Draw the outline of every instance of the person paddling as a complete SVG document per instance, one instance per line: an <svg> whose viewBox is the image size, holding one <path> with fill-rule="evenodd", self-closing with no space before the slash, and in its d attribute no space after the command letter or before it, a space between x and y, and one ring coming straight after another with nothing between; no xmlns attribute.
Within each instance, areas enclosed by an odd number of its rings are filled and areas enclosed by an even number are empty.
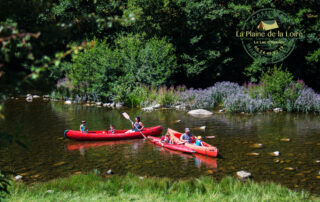
<svg viewBox="0 0 320 202"><path fill-rule="evenodd" d="M144 126L142 122L141 121L140 117L138 115L135 119L135 123L132 123L132 125L133 131L138 132L138 131L142 131L144 128Z"/></svg>
<svg viewBox="0 0 320 202"><path fill-rule="evenodd" d="M88 131L86 124L85 120L84 122L83 120L80 126L80 129L81 133L87 133Z"/></svg>
<svg viewBox="0 0 320 202"><path fill-rule="evenodd" d="M181 141L184 143L190 142L193 136L191 133L189 128L185 128L185 133L182 134L180 138L180 142Z"/></svg>

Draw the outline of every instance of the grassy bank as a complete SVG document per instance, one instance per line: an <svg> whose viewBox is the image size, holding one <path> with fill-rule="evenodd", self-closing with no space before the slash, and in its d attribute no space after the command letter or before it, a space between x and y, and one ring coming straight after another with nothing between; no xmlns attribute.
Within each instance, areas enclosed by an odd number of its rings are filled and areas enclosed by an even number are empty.
<svg viewBox="0 0 320 202"><path fill-rule="evenodd" d="M165 178L142 178L129 174L126 176L114 176L107 178L102 178L94 174L87 175L77 175L62 179L58 179L48 182L42 183L38 183L28 186L22 183L15 183L11 188L11 195L4 201L99 201L127 201L131 200L146 201L165 201L169 200L176 201L293 201L320 200L304 191L296 192L272 183L257 183L250 181L244 183L228 176L219 182L215 182L211 177L202 177L198 179L193 179L180 181L176 181Z"/></svg>

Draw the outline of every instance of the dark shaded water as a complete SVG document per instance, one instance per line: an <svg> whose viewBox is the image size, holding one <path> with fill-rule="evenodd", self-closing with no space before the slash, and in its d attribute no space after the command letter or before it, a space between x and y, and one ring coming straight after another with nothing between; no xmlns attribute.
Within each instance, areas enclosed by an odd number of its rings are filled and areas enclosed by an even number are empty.
<svg viewBox="0 0 320 202"><path fill-rule="evenodd" d="M152 112L145 112L130 109L112 110L101 107L78 105L65 105L61 103L36 100L30 103L21 100L9 100L4 107L5 120L0 120L0 130L14 133L21 130L20 135L24 135L29 141L27 149L14 144L7 148L0 148L0 166L24 176L24 180L28 182L49 180L54 178L67 176L97 169L104 173L110 169L119 174L125 174L129 172L143 176L162 176L178 178L198 177L202 175L210 175L217 179L227 175L234 175L236 171L245 170L250 171L256 181L271 181L285 185L291 188L304 189L320 195L320 162L316 163L320 158L320 116L311 114L275 113L265 113L252 115L244 114L215 114L209 118L195 118L188 115L184 112L171 110L159 110ZM63 130L68 129L78 129L81 120L86 120L89 130L99 130L106 129L111 122L118 129L128 128L131 124L120 115L124 110L131 116L140 115L145 126L162 125L164 129L169 127L182 132L185 127L190 127L195 135L215 135L216 139L205 139L208 143L218 147L224 159L216 159L199 155L190 155L159 148L148 142L141 139L124 141L100 142L79 142L63 139ZM268 153L280 150L280 156L274 157ZM204 125L208 127L205 133L196 128ZM254 143L261 143L263 148L253 148ZM279 141L283 138L290 138L289 142ZM260 154L257 156L250 156L252 152ZM176 120L182 120L178 124Z"/></svg>

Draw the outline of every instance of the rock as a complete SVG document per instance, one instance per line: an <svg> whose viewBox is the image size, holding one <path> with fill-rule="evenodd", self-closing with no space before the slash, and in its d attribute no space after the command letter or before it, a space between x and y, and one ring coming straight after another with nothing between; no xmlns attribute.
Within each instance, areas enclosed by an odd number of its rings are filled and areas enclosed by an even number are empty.
<svg viewBox="0 0 320 202"><path fill-rule="evenodd" d="M27 102L32 102L33 100L32 96L27 96L26 99Z"/></svg>
<svg viewBox="0 0 320 202"><path fill-rule="evenodd" d="M139 179L142 180L145 178L141 176L140 177L139 175Z"/></svg>
<svg viewBox="0 0 320 202"><path fill-rule="evenodd" d="M31 94L27 94L26 97L32 97L32 95Z"/></svg>
<svg viewBox="0 0 320 202"><path fill-rule="evenodd" d="M294 171L295 169L291 167L285 167L284 170L290 171Z"/></svg>
<svg viewBox="0 0 320 202"><path fill-rule="evenodd" d="M108 176L109 175L115 174L114 173L110 168L107 172Z"/></svg>
<svg viewBox="0 0 320 202"><path fill-rule="evenodd" d="M220 108L219 113L221 113L225 112L225 109L221 109Z"/></svg>
<svg viewBox="0 0 320 202"><path fill-rule="evenodd" d="M52 165L56 166L60 166L66 164L64 161L59 162Z"/></svg>
<svg viewBox="0 0 320 202"><path fill-rule="evenodd" d="M181 123L181 120L176 120L175 123Z"/></svg>
<svg viewBox="0 0 320 202"><path fill-rule="evenodd" d="M242 180L246 180L252 177L251 173L246 171L238 171L236 174L238 178Z"/></svg>
<svg viewBox="0 0 320 202"><path fill-rule="evenodd" d="M95 103L97 106L101 106L102 104L102 102L97 102Z"/></svg>
<svg viewBox="0 0 320 202"><path fill-rule="evenodd" d="M105 107L109 107L109 103L103 103L103 105L101 106Z"/></svg>
<svg viewBox="0 0 320 202"><path fill-rule="evenodd" d="M283 138L281 139L280 140L280 141L285 142L289 142L291 140L288 138Z"/></svg>
<svg viewBox="0 0 320 202"><path fill-rule="evenodd" d="M241 112L241 114L245 114L245 112Z"/></svg>
<svg viewBox="0 0 320 202"><path fill-rule="evenodd" d="M203 132L206 128L206 126L202 126L201 125L200 130L203 130Z"/></svg>
<svg viewBox="0 0 320 202"><path fill-rule="evenodd" d="M43 95L43 98L50 98L50 95Z"/></svg>
<svg viewBox="0 0 320 202"><path fill-rule="evenodd" d="M16 181L22 180L23 176L19 175L18 175L13 178L15 178L15 182Z"/></svg>
<svg viewBox="0 0 320 202"><path fill-rule="evenodd" d="M187 107L180 105L178 105L174 107L175 109L180 110L185 110L186 108Z"/></svg>
<svg viewBox="0 0 320 202"><path fill-rule="evenodd" d="M274 151L276 152L271 152L270 155L273 156L279 156L280 154L280 152L278 151Z"/></svg>
<svg viewBox="0 0 320 202"><path fill-rule="evenodd" d="M256 143L250 146L252 148L257 148L255 149L261 148L264 146L260 143Z"/></svg>
<svg viewBox="0 0 320 202"><path fill-rule="evenodd" d="M47 190L46 193L53 193L55 191L53 190Z"/></svg>
<svg viewBox="0 0 320 202"><path fill-rule="evenodd" d="M40 98L40 96L38 95L33 95L32 97L35 99Z"/></svg>
<svg viewBox="0 0 320 202"><path fill-rule="evenodd" d="M66 104L72 104L72 101L71 100L67 100L63 103Z"/></svg>
<svg viewBox="0 0 320 202"><path fill-rule="evenodd" d="M280 161L280 160L276 158L277 159L272 160L276 163L279 163Z"/></svg>
<svg viewBox="0 0 320 202"><path fill-rule="evenodd" d="M150 107L154 108L152 109L158 109L162 106L160 104L156 104Z"/></svg>
<svg viewBox="0 0 320 202"><path fill-rule="evenodd" d="M212 115L213 113L209 111L202 109L195 109L197 110L192 110L188 112L188 114L196 117L207 117Z"/></svg>
<svg viewBox="0 0 320 202"><path fill-rule="evenodd" d="M261 154L253 152L251 153L247 153L248 156L259 156Z"/></svg>
<svg viewBox="0 0 320 202"><path fill-rule="evenodd" d="M123 107L124 103L116 103L115 106L117 108L119 108Z"/></svg>
<svg viewBox="0 0 320 202"><path fill-rule="evenodd" d="M151 107L146 107L141 109L144 111L149 112L153 111L153 108Z"/></svg>
<svg viewBox="0 0 320 202"><path fill-rule="evenodd" d="M277 113L278 112L282 112L283 111L282 108L274 108L273 111Z"/></svg>
<svg viewBox="0 0 320 202"><path fill-rule="evenodd" d="M317 163L320 163L320 160L316 160L313 162Z"/></svg>

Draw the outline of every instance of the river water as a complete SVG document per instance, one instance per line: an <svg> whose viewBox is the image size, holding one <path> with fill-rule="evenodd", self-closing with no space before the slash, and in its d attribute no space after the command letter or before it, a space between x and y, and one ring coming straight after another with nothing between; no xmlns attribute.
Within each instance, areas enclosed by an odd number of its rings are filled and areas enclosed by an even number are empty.
<svg viewBox="0 0 320 202"><path fill-rule="evenodd" d="M284 185L293 189L304 189L316 194L320 195L320 115L311 114L280 113L242 114L222 114L216 113L208 118L198 118L190 116L185 112L172 110L158 110L151 112L146 112L136 109L123 108L119 110L93 106L77 105L66 105L62 103L44 101L36 99L28 104L23 98L18 100L8 100L5 104L2 113L6 119L0 121L0 131L18 135L27 146L26 148L16 144L0 148L0 167L20 174L27 183L42 181L88 172L97 169L104 175L110 168L114 173L122 175L129 172L142 176L150 176L169 177L174 179L196 177L208 175L218 180L225 176L234 176L237 171L244 170L251 172L254 180L259 181L270 181ZM130 123L120 115L124 110L132 117L139 115L146 127L160 125L164 128L163 135L166 128L183 131L185 127L190 127L194 135L211 136L216 136L212 139L204 139L208 143L218 147L222 158L217 159L198 155L191 155L160 148L143 139L102 142L80 142L64 139L63 135L64 129L73 129L78 130L81 120L87 120L88 130L98 130L107 129L111 122L117 129L130 128ZM277 158L269 153L279 150L280 154ZM206 132L200 131L199 126L206 126Z"/></svg>

